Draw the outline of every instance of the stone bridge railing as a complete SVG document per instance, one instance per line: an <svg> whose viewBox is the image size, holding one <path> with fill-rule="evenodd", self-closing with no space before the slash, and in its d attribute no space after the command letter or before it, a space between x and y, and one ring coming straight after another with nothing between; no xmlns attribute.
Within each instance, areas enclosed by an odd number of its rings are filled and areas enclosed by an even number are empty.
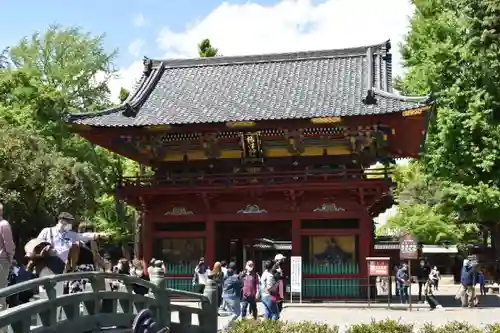
<svg viewBox="0 0 500 333"><path fill-rule="evenodd" d="M155 278L150 282L134 277L112 273L90 272L48 276L17 284L0 290L0 297L7 297L26 290L41 289L47 295L21 305L0 312L0 332L7 326L10 333L26 333L30 332L49 333L83 333L110 330L114 332L132 332L132 324L137 315L144 309L148 309L157 328L167 328L169 332L178 333L216 333L218 317L217 306L217 291L212 281L206 286L205 295L166 288L166 278ZM63 295L56 291L62 282L88 278L91 287L89 291ZM198 301L193 306L172 304L171 300L173 296L181 301L187 298ZM132 292L134 284L149 288L149 294L143 296ZM119 280L124 288L118 291L110 291L109 280ZM150 330L142 330L136 327L136 332L157 333ZM193 322L193 315L198 316L198 325ZM178 317L177 323L171 319Z"/></svg>

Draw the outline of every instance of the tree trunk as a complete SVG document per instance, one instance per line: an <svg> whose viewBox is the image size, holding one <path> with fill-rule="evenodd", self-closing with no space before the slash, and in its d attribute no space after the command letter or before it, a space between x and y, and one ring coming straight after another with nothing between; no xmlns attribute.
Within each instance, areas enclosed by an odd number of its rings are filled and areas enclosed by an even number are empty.
<svg viewBox="0 0 500 333"><path fill-rule="evenodd" d="M137 211L134 221L134 251L134 258L136 259L140 259L141 253L141 233L143 218L143 211ZM145 173L145 166L142 164L140 164L140 168L139 173L140 178L144 177Z"/></svg>

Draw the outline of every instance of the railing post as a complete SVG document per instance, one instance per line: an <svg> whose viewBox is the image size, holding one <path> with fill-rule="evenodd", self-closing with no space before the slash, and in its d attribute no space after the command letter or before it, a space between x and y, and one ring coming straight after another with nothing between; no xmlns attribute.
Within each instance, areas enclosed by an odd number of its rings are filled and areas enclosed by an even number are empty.
<svg viewBox="0 0 500 333"><path fill-rule="evenodd" d="M219 298L217 286L215 281L210 277L205 285L204 294L208 299L203 301L202 306L202 321L200 324L204 327L204 332L209 333L216 333L218 330L218 304Z"/></svg>
<svg viewBox="0 0 500 333"><path fill-rule="evenodd" d="M147 269L150 271L150 281L157 286L156 290L152 291L158 303L158 323L160 327L171 327L171 304L170 296L167 290L167 280L165 274L163 263L161 260L156 260L153 264L151 269Z"/></svg>

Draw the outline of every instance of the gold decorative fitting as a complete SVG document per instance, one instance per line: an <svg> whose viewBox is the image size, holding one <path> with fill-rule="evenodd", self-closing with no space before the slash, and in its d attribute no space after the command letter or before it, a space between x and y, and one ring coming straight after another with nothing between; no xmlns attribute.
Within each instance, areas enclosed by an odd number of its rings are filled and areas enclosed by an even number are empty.
<svg viewBox="0 0 500 333"><path fill-rule="evenodd" d="M169 211L164 214L165 215L173 215L177 216L182 215L191 215L195 214L193 212L188 210L184 207L173 207L172 210Z"/></svg>
<svg viewBox="0 0 500 333"><path fill-rule="evenodd" d="M420 107L422 108L411 109L407 110L402 113L403 117L408 117L420 115L424 112L430 110L431 106Z"/></svg>
<svg viewBox="0 0 500 333"><path fill-rule="evenodd" d="M152 126L145 126L145 129L148 131L156 132L157 131L166 131L171 129L171 126L167 125L156 125Z"/></svg>
<svg viewBox="0 0 500 333"><path fill-rule="evenodd" d="M258 214L267 213L267 210L263 209L260 209L258 205L252 204L248 204L245 208L245 209L240 210L236 213L241 214Z"/></svg>
<svg viewBox="0 0 500 333"><path fill-rule="evenodd" d="M240 121L238 122L226 122L226 126L231 128L240 127L252 127L256 126L256 122L250 121Z"/></svg>
<svg viewBox="0 0 500 333"><path fill-rule="evenodd" d="M342 118L340 117L320 117L318 118L313 118L309 121L314 124L323 124L338 123L342 121Z"/></svg>
<svg viewBox="0 0 500 333"><path fill-rule="evenodd" d="M345 211L345 209L341 207L337 207L335 203L325 203L321 205L323 206L317 208L312 211L315 212L336 212Z"/></svg>

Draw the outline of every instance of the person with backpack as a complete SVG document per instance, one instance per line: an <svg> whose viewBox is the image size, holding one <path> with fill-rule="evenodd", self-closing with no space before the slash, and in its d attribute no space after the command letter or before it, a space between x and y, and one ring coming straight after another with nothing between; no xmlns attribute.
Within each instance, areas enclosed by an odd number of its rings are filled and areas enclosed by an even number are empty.
<svg viewBox="0 0 500 333"><path fill-rule="evenodd" d="M242 299L241 305L242 309L241 314L242 318L246 318L247 314L248 308L254 319L256 320L258 316L257 305L257 300L259 297L259 276L256 272L254 268L254 262L249 260L246 264L245 270L241 273L241 278L243 282Z"/></svg>

